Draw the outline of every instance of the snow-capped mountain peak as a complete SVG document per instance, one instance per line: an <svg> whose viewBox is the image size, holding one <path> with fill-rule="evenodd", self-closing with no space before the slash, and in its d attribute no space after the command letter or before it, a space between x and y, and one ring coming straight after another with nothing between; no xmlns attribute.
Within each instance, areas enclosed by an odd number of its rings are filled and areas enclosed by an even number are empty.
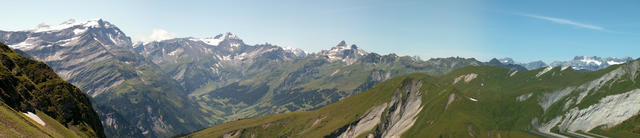
<svg viewBox="0 0 640 138"><path fill-rule="evenodd" d="M329 50L323 50L317 54L320 56L325 56L328 60L333 61L342 61L348 64L351 64L355 62L360 57L364 56L368 54L367 52L361 49L360 49L355 45L347 45L345 41L343 40L337 45Z"/></svg>
<svg viewBox="0 0 640 138"><path fill-rule="evenodd" d="M229 32L221 34L220 34L214 37L216 39L224 39L222 40L229 39L239 39L236 34Z"/></svg>
<svg viewBox="0 0 640 138"><path fill-rule="evenodd" d="M368 54L367 52L361 49L360 49L355 45L347 45L345 41L344 40L339 43L339 44L334 47L333 47L328 51L321 51L321 53L328 54L333 54L331 55L340 54L346 54L343 52L354 52L352 53L358 55L362 56Z"/></svg>
<svg viewBox="0 0 640 138"><path fill-rule="evenodd" d="M595 65L599 66L603 63L601 58L599 57L594 56L592 57L582 56L581 58L579 57L575 57L574 60L582 62L588 65Z"/></svg>
<svg viewBox="0 0 640 138"><path fill-rule="evenodd" d="M28 31L37 33L38 32L43 32L58 31L78 26L82 26L82 28L87 28L91 27L95 28L104 27L106 28L113 27L111 24L101 19L94 19L84 22L79 22L74 19L70 19L58 25L50 25L43 23L39 24L39 25L32 29L26 30Z"/></svg>
<svg viewBox="0 0 640 138"><path fill-rule="evenodd" d="M193 38L189 40L196 41L200 41L205 43L209 45L217 46L220 45L221 42L225 40L242 40L233 33L229 32L221 34L214 36L216 37L198 38ZM237 47L240 44L231 44L231 46Z"/></svg>
<svg viewBox="0 0 640 138"><path fill-rule="evenodd" d="M551 66L570 66L574 69L576 70L580 70L593 71L605 68L611 65L621 64L633 60L631 57L618 58L612 57L603 58L595 56L575 56L573 60L567 61L556 61L552 63L551 62Z"/></svg>
<svg viewBox="0 0 640 138"><path fill-rule="evenodd" d="M283 46L285 47L282 47L284 51L290 52L297 56L302 57L306 56L307 54L304 50L300 49L287 46Z"/></svg>
<svg viewBox="0 0 640 138"><path fill-rule="evenodd" d="M13 48L23 50L36 50L49 47L57 47L59 48L76 46L88 41L96 41L102 45L124 47L130 46L131 44L130 38L126 35L114 25L113 25L108 22L101 19L94 19L83 22L79 22L74 19L70 19L58 25L53 25L41 24L34 28L22 31L12 32L4 32L0 31L0 33L14 34L16 35L4 35L7 37L3 38L6 41L7 45ZM84 35L90 33L93 35Z"/></svg>

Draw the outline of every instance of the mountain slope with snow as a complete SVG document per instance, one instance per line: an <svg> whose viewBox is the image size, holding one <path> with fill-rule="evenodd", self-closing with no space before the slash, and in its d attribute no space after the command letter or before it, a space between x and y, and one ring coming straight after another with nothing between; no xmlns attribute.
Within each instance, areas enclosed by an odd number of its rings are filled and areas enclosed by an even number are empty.
<svg viewBox="0 0 640 138"><path fill-rule="evenodd" d="M153 137L160 136L169 136L184 132L195 130L205 125L199 119L197 108L189 108L194 105L187 97L185 93L177 83L167 76L153 63L134 52L130 38L114 25L101 19L97 19L84 22L78 22L70 20L58 25L51 26L47 25L41 25L34 29L23 31L0 31L0 41L6 42L10 47L24 52L30 55L33 59L42 61L50 66L64 79L79 87L93 99L108 136L135 135L144 135Z"/></svg>
<svg viewBox="0 0 640 138"><path fill-rule="evenodd" d="M614 65L625 63L633 60L631 57L617 58L610 57L604 58L593 56L594 57L580 56L576 56L573 60L569 61L556 61L551 63L550 66L569 66L575 69L576 70L580 70L593 71L605 68L609 66Z"/></svg>

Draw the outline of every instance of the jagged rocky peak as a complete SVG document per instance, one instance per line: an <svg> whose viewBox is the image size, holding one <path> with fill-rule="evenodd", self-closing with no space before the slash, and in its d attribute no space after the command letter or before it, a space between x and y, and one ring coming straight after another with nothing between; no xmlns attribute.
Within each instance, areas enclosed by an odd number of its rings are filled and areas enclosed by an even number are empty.
<svg viewBox="0 0 640 138"><path fill-rule="evenodd" d="M193 38L189 40L196 41L200 41L205 43L209 45L217 46L221 45L222 42L226 40L234 41L233 43L229 43L229 46L235 47L239 46L243 44L242 39L239 38L236 34L229 32L221 34L214 36L216 37L198 38Z"/></svg>
<svg viewBox="0 0 640 138"><path fill-rule="evenodd" d="M301 57L305 57L307 54L307 52L301 49L287 46L283 46L285 47L282 47L284 51L286 51L292 53L296 56Z"/></svg>
<svg viewBox="0 0 640 138"><path fill-rule="evenodd" d="M349 46L344 40L343 40L339 42L339 44L332 48L331 47L331 51L336 51L338 52L351 50L355 52L357 53L355 54L365 55L366 53L365 51L360 49L354 44Z"/></svg>
<svg viewBox="0 0 640 138"><path fill-rule="evenodd" d="M350 45L350 46L343 40L344 41L340 41L338 45L334 47L333 47L329 50L322 50L319 54L320 56L325 57L329 60L332 61L341 61L350 64L354 63L359 58L364 56L368 54L367 52L361 49L360 49L355 45Z"/></svg>
<svg viewBox="0 0 640 138"><path fill-rule="evenodd" d="M236 34L229 32L221 34L220 34L214 37L216 39L240 39Z"/></svg>
<svg viewBox="0 0 640 138"><path fill-rule="evenodd" d="M495 58L492 58L489 62L489 63L498 64L503 64L503 62L502 61Z"/></svg>
<svg viewBox="0 0 640 138"><path fill-rule="evenodd" d="M324 50L320 52L320 54L325 55L342 55L346 56L357 55L362 56L368 54L367 52L363 50L358 48L355 44L351 45L345 44L347 43L343 40L344 41L340 41L339 44L329 50Z"/></svg>

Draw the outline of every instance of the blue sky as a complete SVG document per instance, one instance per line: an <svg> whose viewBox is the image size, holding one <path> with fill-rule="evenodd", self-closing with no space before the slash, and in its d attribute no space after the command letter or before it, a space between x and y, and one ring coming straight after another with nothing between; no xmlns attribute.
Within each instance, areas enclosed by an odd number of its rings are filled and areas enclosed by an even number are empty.
<svg viewBox="0 0 640 138"><path fill-rule="evenodd" d="M151 34L154 29L161 29L176 37L209 37L225 32L233 32L250 44L267 43L298 48L314 52L334 46L341 40L357 45L367 51L385 54L394 53L401 55L416 55L423 58L456 56L477 58L486 61L493 57L511 57L518 61L526 62L537 60L550 61L571 59L575 56L589 55L587 56L639 57L640 41L640 1L590 1L584 0L562 1L553 0L523 1L506 0L502 1L489 1L453 0L429 1L326 0L322 1L290 0L183 1L140 1L122 0L98 1L28 1L2 1L4 14L0 14L0 30L23 30L32 28L41 23L58 24L72 18L80 21L101 18L115 24L128 35L137 37Z"/></svg>

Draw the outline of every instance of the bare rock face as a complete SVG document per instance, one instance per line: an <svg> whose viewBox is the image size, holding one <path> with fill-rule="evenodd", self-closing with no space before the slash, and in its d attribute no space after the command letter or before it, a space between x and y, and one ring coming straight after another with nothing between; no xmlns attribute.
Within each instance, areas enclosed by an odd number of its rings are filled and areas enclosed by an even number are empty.
<svg viewBox="0 0 640 138"><path fill-rule="evenodd" d="M422 86L422 81L418 81L412 80L409 85L405 85L402 89L402 91L396 91L390 105L387 120L381 126L382 133L382 137L399 137L406 131L411 128L415 122L417 118L418 113L422 110L421 102L422 94L419 90Z"/></svg>
<svg viewBox="0 0 640 138"><path fill-rule="evenodd" d="M361 134L370 130L380 123L381 118L382 114L387 107L387 103L384 103L384 104L373 107L367 111L367 113L358 121L356 125L351 126L346 130L347 131L343 133L337 138L349 138L356 137Z"/></svg>
<svg viewBox="0 0 640 138"><path fill-rule="evenodd" d="M640 61L635 61L616 68L596 79L578 86L572 86L554 92L544 93L540 99L539 105L547 112L548 108L556 105L564 107L561 114L545 122L538 122L537 119L532 122L539 132L550 135L558 135L549 130L556 126L561 132L579 136L590 137L578 132L580 131L592 135L598 135L588 132L597 127L609 128L621 123L626 120L632 117L640 114L640 89L634 89L622 92L618 92L607 89L612 86L617 82L627 81L634 82L637 80L638 70L640 66ZM576 106L586 99L592 99L594 98L600 99L597 102L586 107L582 107ZM606 94L606 96L600 97L595 97L599 94ZM560 103L564 98L566 103Z"/></svg>
<svg viewBox="0 0 640 138"><path fill-rule="evenodd" d="M342 138L347 138L356 137L377 127L377 131L371 134L367 134L368 137L399 137L406 131L411 128L415 122L418 114L422 110L421 101L423 93L419 91L422 86L422 81L417 80L413 80L404 84L402 88L396 89L390 102L373 107L367 111L365 115L346 129L347 130L343 132L337 137ZM386 118L382 118L383 114L386 114Z"/></svg>
<svg viewBox="0 0 640 138"><path fill-rule="evenodd" d="M200 117L186 117L198 112L188 100L186 95L181 86L168 76L155 64L135 52L130 38L116 26L101 19L97 19L84 22L78 22L71 20L58 25L41 25L31 30L19 31L0 31L0 41L6 42L9 47L20 50L29 55L32 59L42 61L51 67L60 77L78 87L92 98L93 103L97 106L102 120L106 125L107 136L113 137L122 136L131 136L166 137L185 132L196 130L204 126L200 120L194 119ZM154 112L137 112L147 110L146 104L152 106ZM171 127L165 126L165 124L178 124ZM176 111L189 112L186 115ZM126 132L120 130L131 130Z"/></svg>
<svg viewBox="0 0 640 138"><path fill-rule="evenodd" d="M585 132L589 131L594 128L602 125L606 128L611 127L624 121L639 113L640 113L640 95L640 89L636 89L625 93L615 95L611 95L601 99L598 103L583 109L573 108L567 113L564 116L565 119L560 123L559 127L561 129L573 132L581 130Z"/></svg>

